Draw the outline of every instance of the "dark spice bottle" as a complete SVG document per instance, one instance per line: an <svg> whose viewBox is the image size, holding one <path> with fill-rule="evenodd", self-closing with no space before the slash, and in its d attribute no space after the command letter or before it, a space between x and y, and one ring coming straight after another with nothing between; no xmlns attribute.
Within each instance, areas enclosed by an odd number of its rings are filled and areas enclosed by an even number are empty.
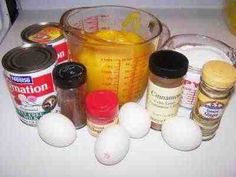
<svg viewBox="0 0 236 177"><path fill-rule="evenodd" d="M64 115L68 117L74 124L77 129L81 128L86 125L85 101L86 91L86 69L84 65L73 62L67 62L56 66L53 71L53 74L54 82L57 88L58 105L60 108L60 112Z"/></svg>

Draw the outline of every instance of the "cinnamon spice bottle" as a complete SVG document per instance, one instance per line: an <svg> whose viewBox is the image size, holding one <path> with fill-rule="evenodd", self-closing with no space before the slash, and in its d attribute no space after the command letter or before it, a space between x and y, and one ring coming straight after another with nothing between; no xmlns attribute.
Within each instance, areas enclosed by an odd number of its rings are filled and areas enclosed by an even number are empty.
<svg viewBox="0 0 236 177"><path fill-rule="evenodd" d="M81 128L86 125L85 101L86 91L86 69L84 65L73 62L67 62L56 66L53 71L53 75L55 86L56 84L57 90L58 105L60 108L60 112L64 115L68 117L74 124L77 129Z"/></svg>
<svg viewBox="0 0 236 177"><path fill-rule="evenodd" d="M151 117L151 128L157 130L161 130L162 123L166 120L175 116L176 116L178 109L181 96L182 92L183 82L183 77L186 73L188 68L188 60L183 54L173 51L167 50L158 51L153 53L150 57L149 64L149 71L150 69L147 91L146 107Z"/></svg>

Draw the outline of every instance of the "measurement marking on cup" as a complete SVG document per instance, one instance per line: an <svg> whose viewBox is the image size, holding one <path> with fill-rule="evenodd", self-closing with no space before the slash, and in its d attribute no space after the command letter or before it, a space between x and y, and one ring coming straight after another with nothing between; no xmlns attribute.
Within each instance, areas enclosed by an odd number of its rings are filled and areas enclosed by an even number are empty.
<svg viewBox="0 0 236 177"><path fill-rule="evenodd" d="M117 79L118 77L117 85L117 89L116 89L119 94L120 86L120 78L121 66L121 62L118 58L118 75Z"/></svg>

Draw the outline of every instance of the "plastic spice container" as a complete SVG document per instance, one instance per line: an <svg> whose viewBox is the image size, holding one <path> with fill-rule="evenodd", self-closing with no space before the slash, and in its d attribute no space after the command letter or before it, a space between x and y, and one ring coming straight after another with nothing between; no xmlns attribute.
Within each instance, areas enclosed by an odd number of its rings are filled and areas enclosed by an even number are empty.
<svg viewBox="0 0 236 177"><path fill-rule="evenodd" d="M203 66L201 81L199 86L199 90L196 103L192 111L191 115L193 120L198 123L202 130L203 140L209 140L213 138L219 126L221 118L230 98L236 79L236 69L231 65L225 62L221 61L210 61Z"/></svg>
<svg viewBox="0 0 236 177"><path fill-rule="evenodd" d="M57 86L57 90L58 104L60 108L60 112L64 115L68 117L74 124L77 129L81 128L86 125L85 101L86 91L86 68L81 64L80 64L73 62L68 62L56 66L53 71L53 76L55 85Z"/></svg>
<svg viewBox="0 0 236 177"><path fill-rule="evenodd" d="M188 60L185 56L180 53L173 51L167 50L158 51L153 53L150 57L149 64L149 70L150 70L148 86L147 90L147 94L146 107L150 114L152 123L151 125L152 129L161 130L161 126L164 121L172 117L176 116L178 109L182 91L183 77L186 73L188 68Z"/></svg>
<svg viewBox="0 0 236 177"><path fill-rule="evenodd" d="M118 121L118 117L119 103L118 98L116 94L110 91L106 90L99 90L91 92L86 96L86 103L87 123L88 129L91 135L96 136L94 137L98 136L101 131L106 127L117 123Z"/></svg>

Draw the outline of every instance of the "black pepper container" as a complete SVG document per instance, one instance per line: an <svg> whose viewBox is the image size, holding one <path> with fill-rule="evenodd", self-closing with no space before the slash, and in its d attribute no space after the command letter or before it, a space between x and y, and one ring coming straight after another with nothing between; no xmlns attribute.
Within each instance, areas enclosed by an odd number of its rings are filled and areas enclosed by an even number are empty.
<svg viewBox="0 0 236 177"><path fill-rule="evenodd" d="M85 66L81 64L73 62L67 62L56 66L53 71L53 77L55 86L56 85L58 101L58 105L60 108L60 112L64 115L68 117L74 124L77 129L81 128L86 125L85 101L86 91L86 80L87 74Z"/></svg>

